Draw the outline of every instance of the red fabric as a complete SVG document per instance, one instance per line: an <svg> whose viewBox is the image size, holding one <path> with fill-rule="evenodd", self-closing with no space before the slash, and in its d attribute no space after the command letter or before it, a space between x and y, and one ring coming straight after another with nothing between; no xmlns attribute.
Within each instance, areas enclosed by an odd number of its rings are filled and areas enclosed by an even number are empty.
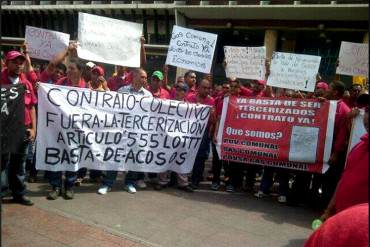
<svg viewBox="0 0 370 247"><path fill-rule="evenodd" d="M31 83L34 88L37 81L38 81L38 77L37 73L33 70L31 71L29 71L26 75L28 81L31 82Z"/></svg>
<svg viewBox="0 0 370 247"><path fill-rule="evenodd" d="M191 87L187 93L186 98L191 98L198 93L197 92L195 85L194 87L193 85L192 89Z"/></svg>
<svg viewBox="0 0 370 247"><path fill-rule="evenodd" d="M170 95L168 91L162 88L158 88L160 89L156 92L153 92L153 91L149 89L149 90L152 94L154 98L166 99L170 99Z"/></svg>
<svg viewBox="0 0 370 247"><path fill-rule="evenodd" d="M133 74L130 72L124 72L124 73L123 77L117 76L118 75L109 78L107 84L108 84L108 88L112 91L116 91L120 88L127 85L131 84L133 78Z"/></svg>
<svg viewBox="0 0 370 247"><path fill-rule="evenodd" d="M197 97L198 99L197 95L198 96L197 94L193 94L191 95L190 95L186 97L186 101L190 103L196 103L212 106L214 106L215 102L215 99L212 97L208 95L207 97L198 102Z"/></svg>
<svg viewBox="0 0 370 247"><path fill-rule="evenodd" d="M59 79L56 83L56 85L70 86L73 87L86 88L88 86L84 79L81 76L81 79L79 81L77 86L74 86L71 80L70 81L67 77L63 77Z"/></svg>
<svg viewBox="0 0 370 247"><path fill-rule="evenodd" d="M345 168L341 179L338 184L335 196L335 204L337 213L351 206L362 203L368 203L369 199L368 195L369 191L368 187L369 177L368 179L369 163L369 154L368 147L369 145L368 134L361 137L361 141L355 146L353 148L350 152L347 159L347 163Z"/></svg>
<svg viewBox="0 0 370 247"><path fill-rule="evenodd" d="M341 152L345 151L346 147L347 147L347 143L349 136L349 131L347 127L347 115L350 111L350 108L341 100L340 99L337 103L336 115L335 116L334 129L333 142L334 146L333 149L333 153L339 154Z"/></svg>
<svg viewBox="0 0 370 247"><path fill-rule="evenodd" d="M351 207L345 210L340 213L335 215L330 218L313 233L305 243L303 247L368 247L368 243L369 239L368 235L369 227L368 218L369 212L368 214L369 207L367 203Z"/></svg>
<svg viewBox="0 0 370 247"><path fill-rule="evenodd" d="M52 75L48 73L46 69L45 70L41 72L40 77L40 81L44 83L49 83L56 84L58 80L54 80L52 77Z"/></svg>
<svg viewBox="0 0 370 247"><path fill-rule="evenodd" d="M175 86L171 88L170 95L171 99L175 99L176 95L176 90Z"/></svg>
<svg viewBox="0 0 370 247"><path fill-rule="evenodd" d="M19 75L20 79L20 83L24 84L26 86L25 97L25 124L26 126L31 125L31 108L37 104L37 98L36 98L32 84L27 80L25 75L23 73ZM7 69L2 70L2 74L0 82L1 85L10 85L13 83L9 80L8 76Z"/></svg>
<svg viewBox="0 0 370 247"><path fill-rule="evenodd" d="M250 97L267 97L267 96L264 90L261 91L257 93L251 89L247 88L243 86L241 86L240 89L241 92L240 93L241 96Z"/></svg>

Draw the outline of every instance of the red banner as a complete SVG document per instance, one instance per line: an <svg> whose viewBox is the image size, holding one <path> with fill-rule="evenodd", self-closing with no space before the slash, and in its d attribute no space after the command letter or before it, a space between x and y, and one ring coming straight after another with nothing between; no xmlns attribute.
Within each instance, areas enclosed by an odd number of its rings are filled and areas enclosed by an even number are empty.
<svg viewBox="0 0 370 247"><path fill-rule="evenodd" d="M333 135L334 122L336 107L336 101L319 102L318 100L308 99L241 98L231 97L225 97L220 123L217 135L217 147L218 153L221 159L230 161L306 171L311 172L324 173L328 167L327 163L330 157Z"/></svg>

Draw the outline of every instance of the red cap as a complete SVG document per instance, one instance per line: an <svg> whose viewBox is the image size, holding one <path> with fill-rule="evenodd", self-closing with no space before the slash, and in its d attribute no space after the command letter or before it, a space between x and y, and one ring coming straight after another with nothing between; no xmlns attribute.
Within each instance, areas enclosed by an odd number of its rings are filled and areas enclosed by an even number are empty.
<svg viewBox="0 0 370 247"><path fill-rule="evenodd" d="M95 73L99 75L100 76L104 76L104 69L100 66L96 65L92 68L91 72L92 70L92 73Z"/></svg>
<svg viewBox="0 0 370 247"><path fill-rule="evenodd" d="M25 56L21 53L19 51L13 50L14 51L9 51L6 55L5 57L6 61L12 60L16 59L16 58L21 56L24 60L25 58Z"/></svg>
<svg viewBox="0 0 370 247"><path fill-rule="evenodd" d="M329 85L326 83L322 81L321 81L317 83L316 86L317 89L321 89L325 91L328 91L329 89Z"/></svg>

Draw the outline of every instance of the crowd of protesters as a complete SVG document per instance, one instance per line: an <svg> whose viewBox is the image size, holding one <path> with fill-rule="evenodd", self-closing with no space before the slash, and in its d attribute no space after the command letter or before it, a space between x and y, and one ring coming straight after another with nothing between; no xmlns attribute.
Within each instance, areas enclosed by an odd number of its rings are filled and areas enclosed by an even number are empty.
<svg viewBox="0 0 370 247"><path fill-rule="evenodd" d="M127 192L134 193L139 189L145 189L149 180L155 190L161 190L176 183L177 188L187 192L195 192L206 178L212 181L210 189L217 191L224 186L226 192L245 191L253 194L258 198L273 196L275 191L278 202L297 205L311 202L326 209L322 216L323 220L353 205L368 202L368 134L363 136L360 143L349 153L345 167L352 118L358 114L358 108L365 108L365 121L368 117L368 91L360 84L354 84L347 90L342 81L325 82L318 77L314 94L285 89L276 90L266 84L266 80L255 80L245 85L235 77L218 84L213 81L211 74L199 79L194 71L187 71L183 76L179 76L172 85L168 80L168 67L152 72L149 77L145 69L146 62L144 44L146 40L142 39L141 59L141 69L132 69L116 65L116 72L111 76L106 75L104 67L91 62L83 63L77 58L76 43L70 43L69 47L54 57L42 71L36 71L27 52L27 46L24 46L22 51L10 51L5 54L0 85L21 83L26 86L25 101L25 123L27 134L22 145L16 154L2 154L2 173L8 173L8 185L2 184L2 191L7 188L11 191L14 201L26 205L33 205L32 201L26 197L25 176L26 163L29 171L28 182L35 182L37 178L34 141L36 136L37 89L40 82L103 91L107 90L174 100L207 105L212 107L211 115L197 154L191 174L177 174L173 172L167 172L156 174L146 174L142 172L128 171L125 176L124 187ZM305 172L224 161L220 160L216 151L216 136L223 107L223 97L317 98L322 101L329 100L337 100L337 106L334 126L333 147L329 161L330 169L324 174L313 174ZM101 185L97 193L103 195L110 192L117 178L118 171L100 171L83 168L76 172L65 171L63 182L63 172L46 171L44 176L50 183L51 189L46 198L55 201L61 194L66 199L74 199L74 186L79 185L85 181L85 177L89 174L91 180ZM205 164L209 157L212 149L212 166L208 178L205 173ZM368 132L368 121L364 122ZM267 63L267 78L269 72Z"/></svg>

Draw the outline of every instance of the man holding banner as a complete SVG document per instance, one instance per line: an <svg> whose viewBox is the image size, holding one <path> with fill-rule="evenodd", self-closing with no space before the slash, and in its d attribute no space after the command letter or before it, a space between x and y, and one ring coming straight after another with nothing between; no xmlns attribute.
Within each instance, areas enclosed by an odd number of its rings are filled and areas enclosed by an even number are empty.
<svg viewBox="0 0 370 247"><path fill-rule="evenodd" d="M1 81L1 85L22 84L26 88L25 97L24 95L25 113L24 124L26 128L26 136L24 136L20 146L19 147L16 152L2 155L1 164L2 164L1 168L3 173L7 167L8 169L8 173L9 187L12 192L13 200L14 202L29 206L33 205L33 202L25 196L26 191L26 187L24 183L25 175L25 163L27 155L29 143L35 141L36 131L36 115L35 106L37 102L37 99L34 93L32 85L26 78L22 72L25 64L25 55L19 52L14 50L7 53L6 58L6 67L2 72Z"/></svg>
<svg viewBox="0 0 370 247"><path fill-rule="evenodd" d="M152 97L152 95L149 91L144 88L147 82L147 73L142 69L137 69L132 72L133 74L133 79L132 84L119 88L117 92L120 93L127 93ZM135 186L141 189L145 189L146 185L144 181L145 173L141 172L128 171L125 178L125 188L128 192L132 194L136 193L136 189ZM106 176L104 179L101 186L98 191L98 193L103 195L108 193L111 189L115 180L116 180L118 172L112 170L107 172Z"/></svg>

